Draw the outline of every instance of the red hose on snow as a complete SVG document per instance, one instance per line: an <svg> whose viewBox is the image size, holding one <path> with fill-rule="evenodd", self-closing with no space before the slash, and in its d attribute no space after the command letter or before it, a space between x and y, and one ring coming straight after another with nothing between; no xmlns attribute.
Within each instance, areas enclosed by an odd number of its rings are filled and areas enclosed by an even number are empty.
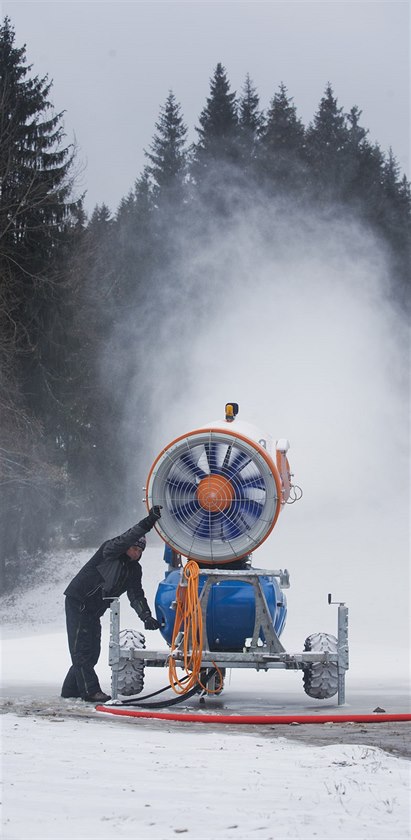
<svg viewBox="0 0 411 840"><path fill-rule="evenodd" d="M328 723L339 723L356 722L363 723L411 721L411 714L383 714L379 713L365 714L343 714L277 715L230 715L208 714L155 712L127 709L111 706L97 705L96 711L120 716L200 723L241 724L290 724L297 723L301 724Z"/></svg>

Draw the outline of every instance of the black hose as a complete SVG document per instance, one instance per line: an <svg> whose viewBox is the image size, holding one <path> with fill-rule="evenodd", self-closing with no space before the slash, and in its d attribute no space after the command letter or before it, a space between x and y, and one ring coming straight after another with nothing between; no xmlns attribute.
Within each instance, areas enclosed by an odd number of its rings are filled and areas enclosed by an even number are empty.
<svg viewBox="0 0 411 840"><path fill-rule="evenodd" d="M197 694L202 692L203 689L201 685L197 684L194 688L184 694L174 697L168 701L149 703L144 702L148 699L164 692L172 687L170 684L157 691L138 699L129 699L116 704L116 706L124 706L129 705L144 706L144 708L161 708L175 705L188 699ZM216 672L216 668L212 668L206 675L204 682L205 686L211 678ZM186 675L181 681L182 682L189 679L190 675Z"/></svg>

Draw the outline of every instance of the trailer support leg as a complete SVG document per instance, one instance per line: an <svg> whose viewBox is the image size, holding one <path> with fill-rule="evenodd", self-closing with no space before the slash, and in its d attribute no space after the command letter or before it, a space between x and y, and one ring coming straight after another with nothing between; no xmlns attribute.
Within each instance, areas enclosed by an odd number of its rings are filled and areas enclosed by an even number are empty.
<svg viewBox="0 0 411 840"><path fill-rule="evenodd" d="M110 631L109 654L109 664L111 667L111 694L112 700L117 700L118 696L118 676L120 657L120 603L118 597L111 602L110 609Z"/></svg>
<svg viewBox="0 0 411 840"><path fill-rule="evenodd" d="M338 671L338 705L345 705L345 673L349 666L348 657L348 608L341 602L338 607L338 626L337 649L338 659L337 663Z"/></svg>

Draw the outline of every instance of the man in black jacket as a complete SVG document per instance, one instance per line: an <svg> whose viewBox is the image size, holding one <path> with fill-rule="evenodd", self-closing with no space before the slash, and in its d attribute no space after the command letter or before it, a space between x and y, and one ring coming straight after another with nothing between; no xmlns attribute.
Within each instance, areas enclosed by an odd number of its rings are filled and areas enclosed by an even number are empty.
<svg viewBox="0 0 411 840"><path fill-rule="evenodd" d="M108 608L112 599L119 596L126 591L131 605L135 610L147 630L156 630L159 626L157 620L153 618L142 587L142 570L139 562L146 544L145 534L152 528L161 515L161 506L154 506L149 512L148 516L121 535L104 542L93 556L73 579L65 591L66 599L66 616L68 640L72 664L62 685L61 696L65 698L80 697L84 700L92 702L105 702L111 698L102 691L94 667L99 659L101 646L101 617Z"/></svg>

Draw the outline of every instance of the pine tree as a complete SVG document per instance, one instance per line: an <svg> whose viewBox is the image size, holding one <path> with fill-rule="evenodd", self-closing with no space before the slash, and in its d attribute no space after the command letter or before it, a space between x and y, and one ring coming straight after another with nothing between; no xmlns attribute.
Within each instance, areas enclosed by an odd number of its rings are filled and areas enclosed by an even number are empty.
<svg viewBox="0 0 411 840"><path fill-rule="evenodd" d="M88 227L89 231L97 238L105 238L113 226L113 221L111 212L108 206L104 202L100 205L96 205L92 213Z"/></svg>
<svg viewBox="0 0 411 840"><path fill-rule="evenodd" d="M346 154L349 135L345 116L335 97L330 83L328 83L313 122L306 131L306 150L311 173L311 182L318 198L339 198L342 190L344 190Z"/></svg>
<svg viewBox="0 0 411 840"><path fill-rule="evenodd" d="M210 95L207 99L207 104L201 113L199 120L200 127L195 128L199 136L199 141L196 147L196 157L194 170L196 179L200 179L216 162L230 163L237 162L239 157L238 140L238 123L236 95L230 92L230 86L225 69L222 64L218 63L213 77L210 82Z"/></svg>
<svg viewBox="0 0 411 840"><path fill-rule="evenodd" d="M146 166L141 175L137 178L134 186L135 204L137 216L140 222L147 223L154 208L153 188L150 179L150 175Z"/></svg>
<svg viewBox="0 0 411 840"><path fill-rule="evenodd" d="M347 121L349 125L348 132L348 144L355 153L358 153L363 147L369 130L364 129L360 124L360 120L362 113L357 106L353 106L347 116Z"/></svg>
<svg viewBox="0 0 411 840"><path fill-rule="evenodd" d="M408 307L411 302L410 293L411 238L411 215L410 186L405 177L401 178L400 167L390 147L383 171L382 189L384 197L381 218L382 229L391 247L394 270L395 294L401 304Z"/></svg>
<svg viewBox="0 0 411 840"><path fill-rule="evenodd" d="M121 460L121 448L118 444L118 431L121 420L121 392L112 381L116 374L110 361L109 342L118 319L123 299L122 291L121 256L117 234L118 222L114 220L107 205L103 203L95 207L76 250L70 260L70 269L77 281L76 289L72 291L72 305L75 309L70 338L70 374L75 380L70 406L73 420L66 434L65 455L70 484L65 506L67 514L66 528L78 517L96 520L97 538L105 524L104 519L112 515L121 500L113 490L114 482L121 484L122 473ZM112 399L115 391L119 398Z"/></svg>
<svg viewBox="0 0 411 840"><path fill-rule="evenodd" d="M155 226L152 218L159 211L154 198L154 189L148 169L146 166L143 173L136 181L133 189L121 203L117 215L113 235L113 247L116 254L115 262L117 293L116 305L118 312L127 312L131 301L135 304L140 299L143 285L143 277L155 261ZM169 192L167 200L164 192L158 199L162 207L170 202L172 193Z"/></svg>
<svg viewBox="0 0 411 840"><path fill-rule="evenodd" d="M67 414L67 346L71 323L68 286L71 280L65 266L66 245L76 234L81 206L71 200L73 152L63 141L62 113L53 114L49 97L51 85L47 78L33 77L26 61L26 47L15 47L15 34L7 16L0 27L0 347L2 377L0 381L3 408L2 431L5 443L1 453L0 465L6 489L3 501L5 513L0 541L4 558L29 546L32 552L47 541L52 511L56 511L67 481L63 464L64 443L61 436Z"/></svg>
<svg viewBox="0 0 411 840"><path fill-rule="evenodd" d="M134 215L135 209L135 196L133 191L130 189L128 195L121 200L117 210L116 217L116 222L120 222L124 219L128 219Z"/></svg>
<svg viewBox="0 0 411 840"><path fill-rule="evenodd" d="M400 177L400 168L398 162L395 157L392 148L390 147L387 160L384 167L384 190L387 197L395 200L398 196L399 187L401 178Z"/></svg>
<svg viewBox="0 0 411 840"><path fill-rule="evenodd" d="M161 111L156 127L157 131L150 146L150 151L144 152L151 163L147 167L147 172L152 176L154 183L154 197L157 202L172 201L175 206L183 200L187 166L187 152L185 147L187 132L181 113L181 106L177 102L171 90Z"/></svg>
<svg viewBox="0 0 411 840"><path fill-rule="evenodd" d="M411 185L404 174L401 179L399 184L398 191L399 200L403 209L404 216L410 221L411 213Z"/></svg>
<svg viewBox="0 0 411 840"><path fill-rule="evenodd" d="M250 78L249 74L247 74L243 89L242 95L239 100L238 109L240 158L243 167L249 167L252 162L255 161L258 141L264 125L264 118L259 106L259 96Z"/></svg>
<svg viewBox="0 0 411 840"><path fill-rule="evenodd" d="M241 203L245 197L243 189L246 175L245 170L242 166L242 154L239 123L237 113L238 109L235 92L230 92L230 86L224 66L218 63L210 83L210 95L207 99L207 103L199 118L199 126L195 128L199 136L199 142L194 146L190 170L191 180L195 187L192 192L192 199L199 202L198 210L195 208L189 223L195 225L195 218L200 211L204 220L220 219L228 218L234 206L239 210Z"/></svg>
<svg viewBox="0 0 411 840"><path fill-rule="evenodd" d="M329 195L359 208L363 208L364 186L362 182L364 162L367 156L368 144L367 137L368 131L360 125L361 112L357 106L353 106L345 116L346 135L342 147L338 146L336 152L336 165L340 174L336 182L336 194L332 196L332 184L329 182Z"/></svg>
<svg viewBox="0 0 411 840"><path fill-rule="evenodd" d="M304 126L297 116L296 107L288 96L286 86L281 82L278 92L274 95L267 114L265 128L262 134L260 153L260 165L265 179L273 184L275 188L287 192L297 186L302 187L303 179Z"/></svg>
<svg viewBox="0 0 411 840"><path fill-rule="evenodd" d="M337 100L334 96L330 82L326 87L325 94L321 100L319 108L315 115L313 123L308 130L308 135L311 142L315 140L318 156L321 151L328 151L330 154L341 151L344 147L347 140L347 134L345 117L343 113L343 109L338 107Z"/></svg>
<svg viewBox="0 0 411 840"><path fill-rule="evenodd" d="M115 304L118 285L115 246L115 232L116 226L109 208L104 202L100 205L96 205L92 213L87 229L87 244L90 259L89 263L87 283L88 293L101 304L101 316L100 328L106 329L112 320L112 308Z"/></svg>
<svg viewBox="0 0 411 840"><path fill-rule="evenodd" d="M62 241L76 205L70 201L72 186L71 175L73 157L71 148L63 145L62 112L48 117L51 106L49 99L51 84L46 78L30 77L31 67L26 65L25 48L14 47L15 34L6 17L0 31L0 270L3 286L3 336L13 334L15 349L20 357L26 395L32 404L38 404L40 398L52 385L47 380L47 357L54 352L48 344L49 319L59 302L58 246Z"/></svg>

